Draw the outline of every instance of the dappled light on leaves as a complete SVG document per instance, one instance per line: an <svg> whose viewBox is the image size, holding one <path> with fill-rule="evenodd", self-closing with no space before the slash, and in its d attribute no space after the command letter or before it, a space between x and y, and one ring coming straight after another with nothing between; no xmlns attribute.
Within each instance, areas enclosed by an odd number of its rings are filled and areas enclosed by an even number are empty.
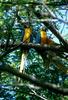
<svg viewBox="0 0 68 100"><path fill-rule="evenodd" d="M68 9L67 4L68 4L67 0L18 0L0 0L0 91L0 99L8 100L9 99L16 100L14 99L21 100L60 100L64 99L64 100L68 99L68 97L63 95L68 95L68 37L68 28Z"/></svg>

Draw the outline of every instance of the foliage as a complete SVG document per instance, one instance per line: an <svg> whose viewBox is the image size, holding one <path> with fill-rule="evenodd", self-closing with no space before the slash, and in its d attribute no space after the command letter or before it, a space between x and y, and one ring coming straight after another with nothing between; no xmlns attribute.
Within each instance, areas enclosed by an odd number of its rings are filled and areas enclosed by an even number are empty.
<svg viewBox="0 0 68 100"><path fill-rule="evenodd" d="M25 3L29 2L39 2L39 0L26 0L28 1L24 0L0 0L0 45L5 45L5 47L0 49L0 58L1 62L0 63L4 63L8 64L13 67L19 70L21 57L21 48L18 49L10 53L6 53L8 54L5 56L3 56L4 53L13 48L12 46L20 43L21 42L24 28L24 24L22 24L17 15L18 13L20 17L20 18L25 21L29 20L30 23L29 23L32 28L33 32L33 43L35 43L36 34L38 34L40 29L40 27L44 26L41 21L39 22L32 22L32 18L33 19L37 20L38 19L33 12L33 11L30 4L26 5ZM36 78L41 80L43 82L48 82L56 84L56 85L68 88L68 62L67 56L68 56L66 52L54 53L56 52L48 51L42 52L43 56L37 51L31 48L29 51L26 63L25 64L26 68L25 69L25 73L28 73L28 75L31 75ZM29 82L22 80L22 84L27 84L22 86L21 87L21 83L18 83L17 78L17 77L10 74L5 73L1 73L0 78L0 98L3 100L16 100L14 99L21 100L40 100L40 97L39 97L32 92L32 90L36 92L39 96L46 98L50 100L62 100L63 96L58 94L53 93L55 92L50 91L47 89L45 90L38 87L37 88L33 85L33 88L29 87L28 84L32 85ZM67 33L67 25L64 24L59 21L55 22L52 22L52 26L53 24L61 34L62 32L62 36L68 34ZM64 11L59 9L61 8L65 9L65 12L66 12L65 6L61 7L59 6L54 8L53 4L52 6L47 6L54 12L56 16L59 16L59 18L63 18L63 19L67 16L66 13L62 13ZM47 10L43 6L39 5L35 6L37 10L41 12L47 14L48 14ZM55 37L49 30L46 25L47 35L47 36L56 42ZM49 16L43 16L43 19L52 18ZM56 0L48 0L49 4L50 3ZM68 96L67 96L63 98L65 99L63 100L68 100ZM64 0L60 0L62 3L66 1ZM43 2L44 0L40 0L40 3ZM4 86L2 85L6 84L9 86ZM18 84L20 84L20 86L15 86ZM66 33L67 34L64 34L64 29ZM63 27L61 27L60 28L61 23ZM47 2L47 0L45 0L45 2ZM65 39L67 40L67 36ZM12 45L11 47L8 45ZM60 43L59 43L60 45L62 44ZM11 86L8 85L12 84L11 85ZM31 14L28 13L30 12ZM58 1L59 3L59 0ZM62 29L63 28L63 31ZM31 94L32 93L34 94ZM4 95L1 95L2 94Z"/></svg>

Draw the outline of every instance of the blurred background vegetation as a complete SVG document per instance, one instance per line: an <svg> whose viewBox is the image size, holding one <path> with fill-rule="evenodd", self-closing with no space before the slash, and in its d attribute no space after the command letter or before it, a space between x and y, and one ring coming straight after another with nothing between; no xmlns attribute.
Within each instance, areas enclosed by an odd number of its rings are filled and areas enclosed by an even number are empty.
<svg viewBox="0 0 68 100"><path fill-rule="evenodd" d="M35 5L36 8L35 9L39 11L41 13L43 13L43 18L44 20L52 17L44 15L48 15L48 13L45 7L43 7L42 3L44 2L51 10L55 15L57 18L62 19L63 19L68 22L68 11L67 0L26 0L0 0L0 46L3 45L2 44L6 46L3 48L0 47L0 64L4 64L4 63L8 64L14 68L19 69L21 60L21 49L18 49L9 53L8 54L8 51L6 56L2 56L6 51L10 50L10 48L13 48L7 45L19 44L21 41L24 28L22 24L18 18L17 14L20 16L21 20L21 21L25 21L29 20L30 24L32 28L33 34L39 33L39 30L42 25L43 27L43 22L39 21L40 22L34 21L31 20L37 20L37 18L34 14L32 9L31 8L32 5ZM35 77L43 82L48 82L56 84L58 86L68 88L68 56L67 52L59 53L59 55L56 55L54 52L50 51L46 51L46 58L44 63L42 56L34 49L32 47L29 51L27 58L27 60L25 63L25 71L27 74ZM3 72L3 73L0 74L0 100L68 100L68 96L64 96L59 94L55 94L55 93L47 89L45 90L39 87L37 87L33 85L29 82L24 80L23 79L21 83L18 83L17 78L17 77ZM68 37L68 25L62 22L62 21L57 20L51 23L53 24L58 31L59 31L63 38L67 41ZM48 28L46 28L47 30L47 36L54 40L56 43L60 43L59 42L56 37L52 34ZM33 38L33 43L35 43L35 38Z"/></svg>

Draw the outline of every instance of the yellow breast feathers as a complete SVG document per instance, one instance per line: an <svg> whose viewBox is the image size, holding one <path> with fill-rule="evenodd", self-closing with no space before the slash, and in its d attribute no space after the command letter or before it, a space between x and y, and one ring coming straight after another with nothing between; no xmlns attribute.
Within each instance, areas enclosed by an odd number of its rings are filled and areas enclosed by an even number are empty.
<svg viewBox="0 0 68 100"><path fill-rule="evenodd" d="M46 32L43 30L39 31L41 32L41 44L53 45L51 44L55 43L50 39L48 38Z"/></svg>
<svg viewBox="0 0 68 100"><path fill-rule="evenodd" d="M46 44L46 40L47 36L45 31L41 30L40 33L41 31L41 44Z"/></svg>
<svg viewBox="0 0 68 100"><path fill-rule="evenodd" d="M30 36L32 32L31 28L27 27L29 28L25 28L24 33L23 42L29 43L30 41Z"/></svg>

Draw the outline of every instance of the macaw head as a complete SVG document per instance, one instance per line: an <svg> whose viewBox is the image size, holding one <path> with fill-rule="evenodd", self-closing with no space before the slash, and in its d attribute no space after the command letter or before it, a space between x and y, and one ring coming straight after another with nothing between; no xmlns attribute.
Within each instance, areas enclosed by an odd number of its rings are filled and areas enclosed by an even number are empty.
<svg viewBox="0 0 68 100"><path fill-rule="evenodd" d="M24 28L29 28L30 26L28 22L24 24Z"/></svg>

